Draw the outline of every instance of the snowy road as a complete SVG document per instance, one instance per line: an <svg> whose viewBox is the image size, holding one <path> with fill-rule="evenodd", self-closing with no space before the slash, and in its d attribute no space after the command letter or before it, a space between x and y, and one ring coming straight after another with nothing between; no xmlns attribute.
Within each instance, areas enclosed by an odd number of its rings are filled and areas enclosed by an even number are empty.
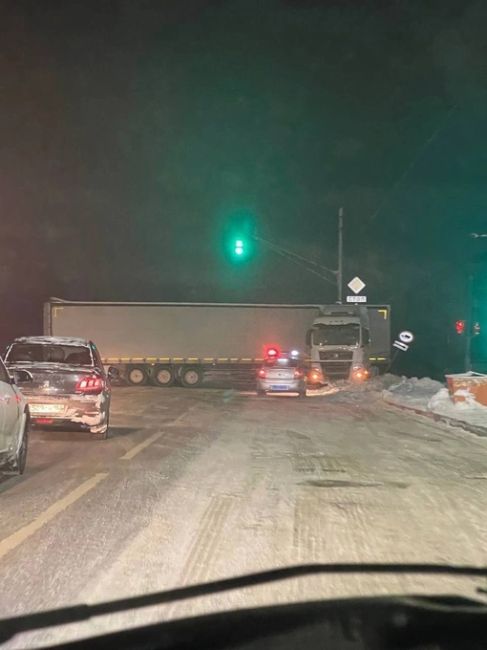
<svg viewBox="0 0 487 650"><path fill-rule="evenodd" d="M322 561L444 562L487 565L487 440L387 408L377 392L357 390L301 400L285 397L260 398L234 390L115 389L112 414L113 434L107 442L91 441L85 434L33 433L26 475L0 482L0 613L2 617L69 604L107 600L279 566ZM303 579L99 619L60 630L39 632L34 641L51 642L152 620L232 606L345 595L413 591L474 593L473 580L355 575ZM24 636L10 642L6 647L27 647L34 639Z"/></svg>

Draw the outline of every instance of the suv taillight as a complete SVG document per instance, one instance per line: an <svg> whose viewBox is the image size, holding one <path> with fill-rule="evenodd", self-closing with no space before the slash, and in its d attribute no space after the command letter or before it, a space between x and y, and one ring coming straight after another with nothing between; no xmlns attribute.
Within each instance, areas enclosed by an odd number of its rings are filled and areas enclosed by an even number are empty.
<svg viewBox="0 0 487 650"><path fill-rule="evenodd" d="M76 386L75 392L79 394L92 394L94 395L99 394L103 391L104 387L104 382L102 378L96 375L91 376L83 377L78 382Z"/></svg>

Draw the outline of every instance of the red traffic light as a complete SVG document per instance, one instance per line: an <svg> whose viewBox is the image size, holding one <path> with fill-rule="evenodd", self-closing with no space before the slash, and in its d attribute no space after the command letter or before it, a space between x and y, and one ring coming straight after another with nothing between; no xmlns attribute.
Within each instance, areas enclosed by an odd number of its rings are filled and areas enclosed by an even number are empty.
<svg viewBox="0 0 487 650"><path fill-rule="evenodd" d="M464 334L465 330L465 320L457 320L455 324L455 327L457 334L461 335Z"/></svg>

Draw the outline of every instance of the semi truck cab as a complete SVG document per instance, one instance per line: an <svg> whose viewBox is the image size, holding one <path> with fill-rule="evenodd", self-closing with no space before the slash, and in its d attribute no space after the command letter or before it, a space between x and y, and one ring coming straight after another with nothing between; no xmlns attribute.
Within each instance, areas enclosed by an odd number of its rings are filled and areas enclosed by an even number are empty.
<svg viewBox="0 0 487 650"><path fill-rule="evenodd" d="M369 360L370 344L370 329L367 308L363 306L332 305L322 307L321 314L314 320L312 328L307 332L307 345L312 367L320 370L325 381L341 380L360 381L367 379L370 375L370 364Z"/></svg>

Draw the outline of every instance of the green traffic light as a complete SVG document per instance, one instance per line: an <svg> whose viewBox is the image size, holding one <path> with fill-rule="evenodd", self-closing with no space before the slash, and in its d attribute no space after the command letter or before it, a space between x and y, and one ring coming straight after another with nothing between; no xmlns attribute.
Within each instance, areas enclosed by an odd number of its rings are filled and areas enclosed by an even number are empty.
<svg viewBox="0 0 487 650"><path fill-rule="evenodd" d="M235 247L234 251L236 255L240 256L243 255L244 251L244 245L242 240L236 240L235 243Z"/></svg>

